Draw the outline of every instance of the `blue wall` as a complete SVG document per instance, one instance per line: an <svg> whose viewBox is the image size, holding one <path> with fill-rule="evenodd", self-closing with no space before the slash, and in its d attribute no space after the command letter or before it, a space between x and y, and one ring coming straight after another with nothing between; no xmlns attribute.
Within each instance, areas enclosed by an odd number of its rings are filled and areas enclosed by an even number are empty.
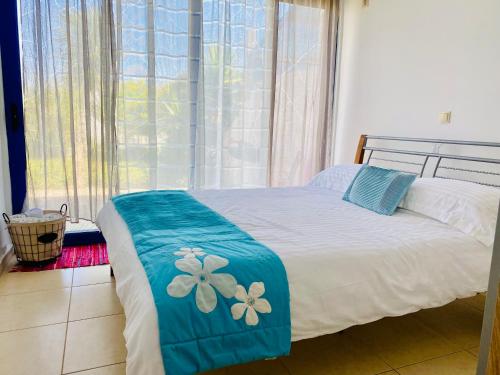
<svg viewBox="0 0 500 375"><path fill-rule="evenodd" d="M26 174L26 159L23 114L22 91L19 45L17 15L17 0L3 0L0 15L0 48L2 60L2 66L4 97L9 158L9 165L11 181L12 205L13 213L18 213L22 211L27 191Z"/></svg>

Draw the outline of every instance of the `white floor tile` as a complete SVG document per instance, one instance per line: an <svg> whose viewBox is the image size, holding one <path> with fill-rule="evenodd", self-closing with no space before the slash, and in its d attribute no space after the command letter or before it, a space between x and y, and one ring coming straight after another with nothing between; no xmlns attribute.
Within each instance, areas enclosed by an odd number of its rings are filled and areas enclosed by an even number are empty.
<svg viewBox="0 0 500 375"><path fill-rule="evenodd" d="M99 284L76 287L72 288L72 293L69 318L70 321L97 317L123 313L123 310L115 291L115 283L106 283L102 284Z"/></svg>
<svg viewBox="0 0 500 375"><path fill-rule="evenodd" d="M60 270L55 270L35 272L18 272L6 273L0 277L0 295L6 295L22 293L65 288L71 287L73 273L73 269L58 269Z"/></svg>
<svg viewBox="0 0 500 375"><path fill-rule="evenodd" d="M61 372L63 357L64 344L66 329L66 324L53 325L22 330L0 333L0 374L11 375L59 375Z"/></svg>
<svg viewBox="0 0 500 375"><path fill-rule="evenodd" d="M0 296L0 332L12 330L66 322L68 315L71 288L66 289L60 289L10 295L4 296Z"/></svg>
<svg viewBox="0 0 500 375"><path fill-rule="evenodd" d="M80 371L124 362L126 358L126 350L123 335L125 320L124 314L77 321L68 323L68 328L63 370L64 373Z"/></svg>
<svg viewBox="0 0 500 375"><path fill-rule="evenodd" d="M125 375L126 373L126 367L125 363L115 365L107 366L75 373L72 374L76 375Z"/></svg>

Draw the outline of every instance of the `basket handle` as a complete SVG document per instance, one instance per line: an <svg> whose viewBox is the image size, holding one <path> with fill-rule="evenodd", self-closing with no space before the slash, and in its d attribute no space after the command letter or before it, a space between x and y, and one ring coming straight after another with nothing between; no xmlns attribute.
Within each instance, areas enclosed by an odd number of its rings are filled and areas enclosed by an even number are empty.
<svg viewBox="0 0 500 375"><path fill-rule="evenodd" d="M67 212L68 207L65 203L61 205L60 211L59 211L62 216L65 217Z"/></svg>
<svg viewBox="0 0 500 375"><path fill-rule="evenodd" d="M10 224L10 219L6 213L3 213L2 215L4 220L6 224Z"/></svg>

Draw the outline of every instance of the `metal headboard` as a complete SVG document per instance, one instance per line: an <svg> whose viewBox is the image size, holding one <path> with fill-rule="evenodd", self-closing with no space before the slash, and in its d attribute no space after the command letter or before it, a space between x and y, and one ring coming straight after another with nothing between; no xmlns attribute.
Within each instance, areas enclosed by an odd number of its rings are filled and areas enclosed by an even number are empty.
<svg viewBox="0 0 500 375"><path fill-rule="evenodd" d="M388 167L421 176L468 181L500 188L500 143L435 139L381 136L361 135L358 146L355 162ZM447 147L452 149L441 153L441 149Z"/></svg>

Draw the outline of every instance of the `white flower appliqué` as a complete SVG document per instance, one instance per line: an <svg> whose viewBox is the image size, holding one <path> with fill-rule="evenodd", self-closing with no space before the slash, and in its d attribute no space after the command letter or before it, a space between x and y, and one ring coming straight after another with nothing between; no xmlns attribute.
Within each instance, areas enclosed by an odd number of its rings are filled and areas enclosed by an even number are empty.
<svg viewBox="0 0 500 375"><path fill-rule="evenodd" d="M265 292L265 287L263 282L253 282L250 286L248 294L242 285L237 285L237 288L235 298L242 302L234 304L231 308L233 319L237 320L241 319L246 311L245 321L247 325L255 326L260 322L257 313L270 313L272 310L270 303L264 298L260 298Z"/></svg>
<svg viewBox="0 0 500 375"><path fill-rule="evenodd" d="M183 247L179 249L179 251L174 252L174 255L179 256L181 256L185 258L194 258L197 256L201 256L205 255L205 252L200 248L195 247L193 248Z"/></svg>
<svg viewBox="0 0 500 375"><path fill-rule="evenodd" d="M228 265L229 261L227 259L213 255L209 255L204 258L203 264L196 257L186 257L175 262L176 268L190 275L183 274L176 276L167 287L167 292L171 297L181 298L187 296L196 285L196 304L199 310L205 313L208 313L214 310L217 304L217 297L214 288L226 298L230 298L235 295L237 283L235 278L231 275L226 273L215 273L213 272Z"/></svg>

